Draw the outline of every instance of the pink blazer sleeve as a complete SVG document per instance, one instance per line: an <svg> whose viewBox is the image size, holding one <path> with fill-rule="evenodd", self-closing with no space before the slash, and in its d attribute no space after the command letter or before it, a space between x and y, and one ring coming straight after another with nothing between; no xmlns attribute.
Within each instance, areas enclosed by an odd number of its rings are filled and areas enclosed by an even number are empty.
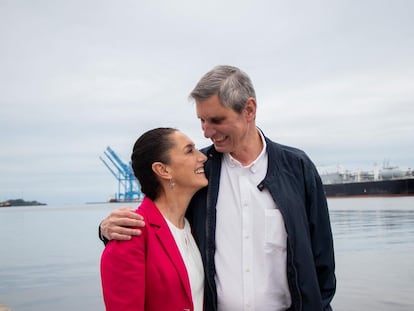
<svg viewBox="0 0 414 311"><path fill-rule="evenodd" d="M128 241L110 241L105 248L101 257L101 276L104 300L107 311L118 311L120 310L127 311L131 310L138 311L144 310L146 290L145 286L146 282L145 267L145 252L146 230L142 230L142 235L138 237L134 237Z"/></svg>

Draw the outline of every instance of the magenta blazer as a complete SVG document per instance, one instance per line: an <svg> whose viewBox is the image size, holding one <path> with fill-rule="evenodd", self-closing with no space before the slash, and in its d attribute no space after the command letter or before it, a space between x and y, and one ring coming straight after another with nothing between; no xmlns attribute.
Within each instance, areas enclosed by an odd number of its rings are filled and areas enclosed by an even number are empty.
<svg viewBox="0 0 414 311"><path fill-rule="evenodd" d="M101 259L101 276L104 302L108 311L144 310L151 311L194 311L189 280L185 265L168 225L156 206L150 199L145 198L136 212L143 216L146 223L141 236L135 237L128 241L110 241L104 249Z"/></svg>

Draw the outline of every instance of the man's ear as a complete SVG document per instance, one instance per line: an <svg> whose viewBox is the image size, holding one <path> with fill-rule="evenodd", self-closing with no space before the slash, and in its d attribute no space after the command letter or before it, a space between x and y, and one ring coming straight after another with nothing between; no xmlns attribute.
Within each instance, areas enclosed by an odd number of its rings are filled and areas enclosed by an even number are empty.
<svg viewBox="0 0 414 311"><path fill-rule="evenodd" d="M257 106L256 101L253 97L250 97L247 101L245 107L246 117L247 117L249 121L255 120L256 114L256 110Z"/></svg>

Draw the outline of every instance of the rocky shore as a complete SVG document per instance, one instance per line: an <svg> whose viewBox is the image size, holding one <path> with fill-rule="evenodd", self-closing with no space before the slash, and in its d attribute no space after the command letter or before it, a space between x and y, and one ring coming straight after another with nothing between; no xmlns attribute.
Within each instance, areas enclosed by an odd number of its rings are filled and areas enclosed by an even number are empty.
<svg viewBox="0 0 414 311"><path fill-rule="evenodd" d="M15 199L13 200L12 199L2 202L0 202L0 207L20 206L31 206L46 205L45 203L41 203L37 201L26 201L22 199ZM0 311L2 311L1 308Z"/></svg>

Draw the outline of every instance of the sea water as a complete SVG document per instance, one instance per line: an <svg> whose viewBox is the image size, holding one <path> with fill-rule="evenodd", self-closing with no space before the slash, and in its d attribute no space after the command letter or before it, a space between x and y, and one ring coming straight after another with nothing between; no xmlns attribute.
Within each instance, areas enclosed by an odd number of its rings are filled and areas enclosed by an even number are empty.
<svg viewBox="0 0 414 311"><path fill-rule="evenodd" d="M100 257L103 247L97 236L98 223L112 210L125 204L88 204L73 206L41 206L0 208L0 305L4 304L16 311L58 310L62 311L85 310L104 310L100 283L99 266ZM334 237L336 257L337 292L332 304L335 311L363 310L390 311L403 311L414 310L414 208L414 197L401 197L399 198L382 198L332 199L328 200Z"/></svg>

